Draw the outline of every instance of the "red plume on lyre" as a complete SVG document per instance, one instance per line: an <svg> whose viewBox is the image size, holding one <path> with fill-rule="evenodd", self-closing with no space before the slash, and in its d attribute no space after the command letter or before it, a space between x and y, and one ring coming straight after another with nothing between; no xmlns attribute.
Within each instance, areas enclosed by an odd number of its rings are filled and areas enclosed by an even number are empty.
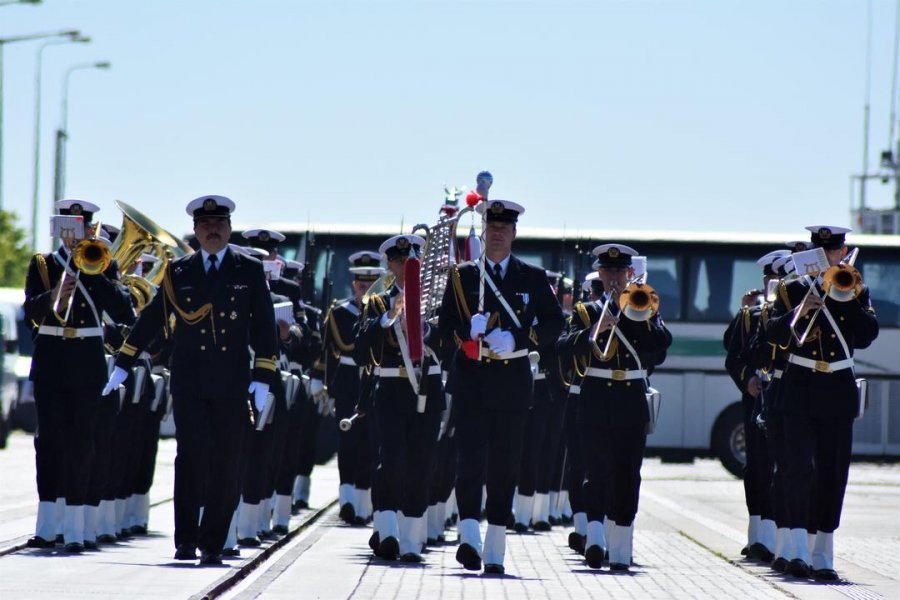
<svg viewBox="0 0 900 600"><path fill-rule="evenodd" d="M466 197L466 203L468 207L474 209L479 202L483 200L483 197L475 191L470 191Z"/></svg>
<svg viewBox="0 0 900 600"><path fill-rule="evenodd" d="M421 283L420 279L421 265L419 258L411 255L404 266L405 271L404 286L404 305L409 356L412 361L418 363L423 359L424 347L421 308Z"/></svg>

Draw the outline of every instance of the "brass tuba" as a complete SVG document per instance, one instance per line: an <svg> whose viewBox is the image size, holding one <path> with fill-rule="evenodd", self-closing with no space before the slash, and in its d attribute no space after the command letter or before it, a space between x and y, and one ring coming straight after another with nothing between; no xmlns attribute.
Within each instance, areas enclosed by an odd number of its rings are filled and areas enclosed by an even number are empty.
<svg viewBox="0 0 900 600"><path fill-rule="evenodd" d="M137 209L120 200L115 200L116 205L123 212L123 223L119 234L112 247L111 256L116 259L122 272L127 272L137 263L143 253L155 255L157 261L150 273L145 276L130 274L122 277L122 283L128 287L135 300L136 307L139 312L152 300L158 286L163 280L166 268L171 260L193 252L189 245L171 234Z"/></svg>

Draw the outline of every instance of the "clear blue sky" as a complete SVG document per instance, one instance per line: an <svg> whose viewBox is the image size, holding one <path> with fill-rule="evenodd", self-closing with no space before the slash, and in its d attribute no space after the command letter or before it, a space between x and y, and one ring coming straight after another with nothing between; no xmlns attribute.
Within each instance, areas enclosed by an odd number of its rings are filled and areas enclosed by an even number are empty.
<svg viewBox="0 0 900 600"><path fill-rule="evenodd" d="M62 73L72 64L109 59L112 71L78 71L71 80L67 195L100 203L104 222L122 223L113 199L127 200L176 234L191 230L184 205L195 196L219 192L237 201L236 226L287 220L392 224L433 221L444 184L474 186L475 173L487 167L496 177L492 195L525 204L524 226L737 231L797 231L809 223L849 224L850 175L861 171L866 40L865 0L526 1L296 0L45 0L42 6L0 6L0 36L76 27L94 39L93 44L49 46L44 53L40 242L48 246L46 223L52 196L52 140L59 121ZM30 227L33 152L35 41L5 46L4 208L14 209ZM887 145L895 0L873 0L871 166ZM870 185L870 201L883 207L892 204L891 189L876 182Z"/></svg>

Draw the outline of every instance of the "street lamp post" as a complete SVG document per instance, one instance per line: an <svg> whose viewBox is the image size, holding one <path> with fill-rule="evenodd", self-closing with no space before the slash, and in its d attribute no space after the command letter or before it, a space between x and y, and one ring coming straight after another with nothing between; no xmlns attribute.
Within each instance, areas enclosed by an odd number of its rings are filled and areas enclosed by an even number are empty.
<svg viewBox="0 0 900 600"><path fill-rule="evenodd" d="M68 137L67 123L68 117L68 99L70 78L73 72L90 69L110 69L111 63L107 61L99 61L101 62L87 63L74 65L66 70L63 81L61 119L60 125L56 133L55 171L54 184L53 210L57 201L63 199L65 191L65 182L66 144Z"/></svg>
<svg viewBox="0 0 900 600"><path fill-rule="evenodd" d="M75 38L80 37L80 32L76 30L58 31L57 32L29 34L0 38L0 210L3 206L3 179L2 175L3 171L3 121L3 49L6 44L10 43L57 37L64 37Z"/></svg>
<svg viewBox="0 0 900 600"><path fill-rule="evenodd" d="M37 51L35 82L35 121L34 144L33 186L32 207L31 238L32 250L36 250L37 240L37 224L39 189L40 151L41 116L42 60L44 49L49 46L76 42L87 43L91 41L89 37L78 36L66 39L52 39L43 43Z"/></svg>

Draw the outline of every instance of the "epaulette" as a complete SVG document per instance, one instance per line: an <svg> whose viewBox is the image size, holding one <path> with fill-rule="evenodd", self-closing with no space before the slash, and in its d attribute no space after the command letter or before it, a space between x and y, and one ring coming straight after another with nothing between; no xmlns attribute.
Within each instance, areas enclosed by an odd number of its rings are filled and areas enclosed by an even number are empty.
<svg viewBox="0 0 900 600"><path fill-rule="evenodd" d="M41 278L42 282L47 290L51 289L47 264L43 254L39 253L34 253L34 259L37 264L39 274Z"/></svg>
<svg viewBox="0 0 900 600"><path fill-rule="evenodd" d="M586 328L589 328L591 325L591 320L586 307L585 307L584 303L580 302L575 305L575 312L579 317Z"/></svg>
<svg viewBox="0 0 900 600"><path fill-rule="evenodd" d="M749 307L742 307L742 322L743 328L745 335L750 332L751 322L751 316Z"/></svg>
<svg viewBox="0 0 900 600"><path fill-rule="evenodd" d="M471 315L465 300L465 297L459 274L459 269L457 265L451 267L450 275L458 310L461 319L467 320L471 320Z"/></svg>
<svg viewBox="0 0 900 600"><path fill-rule="evenodd" d="M792 310L792 306L787 289L787 286L784 280L781 280L778 285L778 293L788 311Z"/></svg>

